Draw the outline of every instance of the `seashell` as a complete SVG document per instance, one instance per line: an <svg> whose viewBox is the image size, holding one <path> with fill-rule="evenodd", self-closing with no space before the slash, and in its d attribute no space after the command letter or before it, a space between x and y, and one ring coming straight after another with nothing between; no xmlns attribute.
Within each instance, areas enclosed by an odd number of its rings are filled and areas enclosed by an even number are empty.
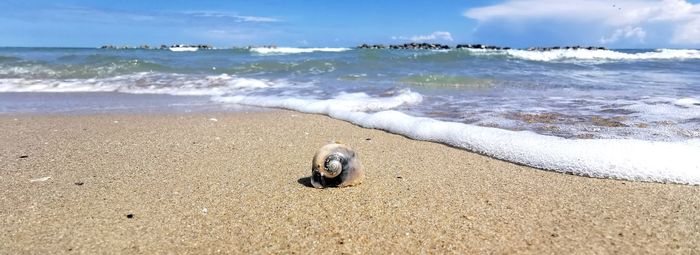
<svg viewBox="0 0 700 255"><path fill-rule="evenodd" d="M328 144L320 148L315 155L312 162L312 171L311 182L313 186L317 188L334 187L343 187L355 185L361 183L364 177L362 166L355 152L349 146L337 143L332 144Z"/></svg>

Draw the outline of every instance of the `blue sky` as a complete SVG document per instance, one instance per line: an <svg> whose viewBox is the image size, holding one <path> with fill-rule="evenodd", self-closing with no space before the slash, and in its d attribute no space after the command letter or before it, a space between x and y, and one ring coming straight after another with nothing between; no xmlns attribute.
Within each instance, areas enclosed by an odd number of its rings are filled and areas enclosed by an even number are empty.
<svg viewBox="0 0 700 255"><path fill-rule="evenodd" d="M571 0L441 1L384 1L372 0L336 1L307 0L303 1L244 0L238 1L177 0L163 1L84 1L78 0L38 1L3 0L0 4L0 46L58 46L91 47L107 44L122 45L189 43L193 44L206 43L221 47L272 44L281 46L318 47L354 46L360 43L401 43L413 41L454 44L461 43L482 43L517 47L563 45L600 45L616 48L700 47L700 0Z"/></svg>

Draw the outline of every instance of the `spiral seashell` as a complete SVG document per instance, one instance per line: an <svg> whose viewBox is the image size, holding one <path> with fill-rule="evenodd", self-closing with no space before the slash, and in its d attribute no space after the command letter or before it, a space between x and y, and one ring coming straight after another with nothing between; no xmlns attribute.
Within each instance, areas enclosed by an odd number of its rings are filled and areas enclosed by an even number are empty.
<svg viewBox="0 0 700 255"><path fill-rule="evenodd" d="M335 143L322 146L315 155L312 162L312 171L311 182L313 186L317 188L334 187L343 187L355 185L361 183L364 176L361 164L355 152L349 147L342 144Z"/></svg>

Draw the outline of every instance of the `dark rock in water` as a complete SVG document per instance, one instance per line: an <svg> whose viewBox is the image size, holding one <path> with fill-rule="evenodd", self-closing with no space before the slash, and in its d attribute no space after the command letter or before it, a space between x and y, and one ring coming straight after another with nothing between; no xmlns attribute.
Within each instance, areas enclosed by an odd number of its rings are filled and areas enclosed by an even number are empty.
<svg viewBox="0 0 700 255"><path fill-rule="evenodd" d="M104 45L98 48L103 49L156 49L156 48L157 47L152 47L148 45L132 46L119 46L119 47L112 45ZM202 44L198 45L182 45L176 44L178 45L169 46L162 44L157 49L160 49L165 50L170 48L171 47L195 47L201 49L213 49L213 46L209 45Z"/></svg>
<svg viewBox="0 0 700 255"><path fill-rule="evenodd" d="M387 47L381 44L367 45L369 44L363 44L359 46L356 48L361 49L383 49Z"/></svg>
<svg viewBox="0 0 700 255"><path fill-rule="evenodd" d="M574 46L554 46L552 47L532 47L526 48L526 50L531 51L541 51L564 50L606 50L606 48L604 47L588 46L590 47Z"/></svg>
<svg viewBox="0 0 700 255"><path fill-rule="evenodd" d="M636 111L628 110L629 109L615 108L607 108L609 109L604 109L599 111L599 112L609 114L615 114L628 115L632 114L637 113Z"/></svg>
<svg viewBox="0 0 700 255"><path fill-rule="evenodd" d="M493 50L497 50L512 49L509 47L503 47L491 45L479 44L458 44L456 47L456 48L461 49L465 48L468 49L482 49Z"/></svg>
<svg viewBox="0 0 700 255"><path fill-rule="evenodd" d="M410 49L408 50L422 49L437 50L451 49L450 46L437 43L425 43L412 42L408 43L387 45L377 44L372 45L368 44L362 44L356 47L359 49ZM584 47L577 45L575 46L564 46L542 47L532 47L524 48L524 50L533 51L537 51L568 50L608 50L604 47L592 46ZM492 45L480 44L458 44L453 47L459 49L474 49L497 50L511 50L511 47L504 47Z"/></svg>
<svg viewBox="0 0 700 255"><path fill-rule="evenodd" d="M396 45L391 45L387 46L379 44L377 45L371 45L363 44L357 47L357 48L362 49L383 49L387 48L392 49L449 49L451 48L447 45L438 44L422 43L410 42L412 43L408 43Z"/></svg>
<svg viewBox="0 0 700 255"><path fill-rule="evenodd" d="M551 124L561 122L565 119L564 116L554 113L517 113L507 117L509 118L519 120L528 123L544 123Z"/></svg>
<svg viewBox="0 0 700 255"><path fill-rule="evenodd" d="M594 125L598 126L611 127L625 127L629 126L621 122L627 119L623 117L621 117L605 118L596 116L591 117L591 121Z"/></svg>

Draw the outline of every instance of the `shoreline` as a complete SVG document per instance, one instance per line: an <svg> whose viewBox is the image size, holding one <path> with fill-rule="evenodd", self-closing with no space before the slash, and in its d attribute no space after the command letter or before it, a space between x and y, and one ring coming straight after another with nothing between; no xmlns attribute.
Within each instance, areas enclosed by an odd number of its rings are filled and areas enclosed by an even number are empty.
<svg viewBox="0 0 700 255"><path fill-rule="evenodd" d="M151 253L182 252L202 253L229 252L416 253L420 252L495 253L612 253L691 253L700 251L699 186L651 183L592 178L541 170L506 162L437 143L419 141L377 130L363 128L325 116L280 110L264 112L132 113L68 115L60 114L18 114L0 115L0 142L0 187L3 191L0 228L6 231L0 238L0 251L11 253L65 253L78 252ZM314 151L330 140L341 141L355 148L366 170L365 183L355 187L319 190L306 186Z"/></svg>
<svg viewBox="0 0 700 255"><path fill-rule="evenodd" d="M211 112L252 112L269 111L269 109L251 106L233 105L228 105L212 102L209 96L191 96L173 95L158 93L133 93L84 91L86 92L0 92L0 116L25 115L87 115L110 114L131 114L135 115L144 114L179 114L198 113L203 114Z"/></svg>

